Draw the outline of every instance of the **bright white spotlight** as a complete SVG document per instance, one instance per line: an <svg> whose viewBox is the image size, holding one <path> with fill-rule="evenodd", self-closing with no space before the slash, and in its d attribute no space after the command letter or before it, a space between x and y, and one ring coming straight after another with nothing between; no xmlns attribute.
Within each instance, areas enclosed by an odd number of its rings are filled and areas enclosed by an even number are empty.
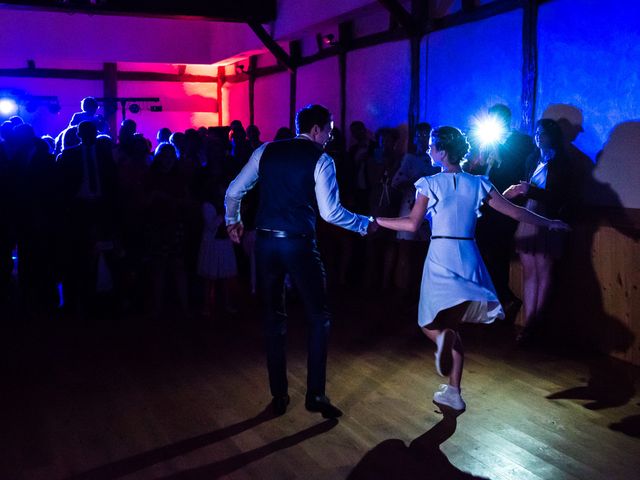
<svg viewBox="0 0 640 480"><path fill-rule="evenodd" d="M0 115L4 116L8 116L15 115L18 110L18 106L14 99L8 98L0 98Z"/></svg>
<svg viewBox="0 0 640 480"><path fill-rule="evenodd" d="M507 130L505 127L504 123L494 116L487 116L475 119L472 132L473 137L480 143L480 146L485 147L503 142L507 134Z"/></svg>

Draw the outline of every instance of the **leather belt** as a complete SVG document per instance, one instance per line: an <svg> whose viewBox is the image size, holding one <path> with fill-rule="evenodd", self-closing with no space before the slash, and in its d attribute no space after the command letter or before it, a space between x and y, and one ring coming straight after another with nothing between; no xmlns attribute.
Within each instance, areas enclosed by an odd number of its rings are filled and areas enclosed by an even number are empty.
<svg viewBox="0 0 640 480"><path fill-rule="evenodd" d="M473 237L466 237L448 236L431 236L431 239L444 239L463 240L475 240L475 238Z"/></svg>
<svg viewBox="0 0 640 480"><path fill-rule="evenodd" d="M310 239L314 237L311 234L301 233L293 233L279 230L263 229L256 229L256 234L261 237L268 238L278 238L301 239Z"/></svg>

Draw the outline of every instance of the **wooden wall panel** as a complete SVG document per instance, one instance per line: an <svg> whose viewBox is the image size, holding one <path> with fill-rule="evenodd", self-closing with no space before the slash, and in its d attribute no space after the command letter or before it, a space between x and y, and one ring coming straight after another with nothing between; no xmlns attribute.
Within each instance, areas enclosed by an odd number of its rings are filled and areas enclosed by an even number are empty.
<svg viewBox="0 0 640 480"><path fill-rule="evenodd" d="M550 322L544 333L569 345L586 346L636 365L640 365L640 241L640 209L620 209L616 211L599 209L584 213L575 224L568 240L564 257L557 264L555 287L552 296L549 318ZM518 296L522 296L522 268L515 258L511 266L511 287ZM522 310L515 321L522 326Z"/></svg>

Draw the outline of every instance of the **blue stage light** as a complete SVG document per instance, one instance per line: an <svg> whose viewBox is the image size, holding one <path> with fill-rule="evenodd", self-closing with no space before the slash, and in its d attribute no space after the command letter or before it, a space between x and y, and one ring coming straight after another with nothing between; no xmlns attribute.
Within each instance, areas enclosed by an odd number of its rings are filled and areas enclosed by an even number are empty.
<svg viewBox="0 0 640 480"><path fill-rule="evenodd" d="M497 144L502 143L505 139L508 133L504 123L494 116L486 116L474 119L472 127L472 137L479 143L481 147L486 147Z"/></svg>
<svg viewBox="0 0 640 480"><path fill-rule="evenodd" d="M18 106L15 100L11 98L5 98L0 98L0 115L8 117L16 114L18 110Z"/></svg>

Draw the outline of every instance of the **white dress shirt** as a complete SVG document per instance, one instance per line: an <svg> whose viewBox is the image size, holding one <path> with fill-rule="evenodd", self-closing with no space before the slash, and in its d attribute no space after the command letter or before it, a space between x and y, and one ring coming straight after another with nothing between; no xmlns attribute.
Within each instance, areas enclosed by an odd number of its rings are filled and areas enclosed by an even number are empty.
<svg viewBox="0 0 640 480"><path fill-rule="evenodd" d="M369 219L365 216L356 214L345 209L340 203L338 187L334 160L327 154L323 152L318 161L314 171L315 193L320 215L324 220L337 226L366 235ZM225 196L225 220L227 225L241 222L240 212L241 200L248 191L255 186L259 176L259 165L261 157L268 143L265 143L255 150L247 163L235 179L230 183ZM296 141L312 141L308 135L302 134L296 137Z"/></svg>
<svg viewBox="0 0 640 480"><path fill-rule="evenodd" d="M547 175L548 171L548 162L555 156L555 152L551 151L543 152L531 177L530 183L535 186L542 189L546 188Z"/></svg>

